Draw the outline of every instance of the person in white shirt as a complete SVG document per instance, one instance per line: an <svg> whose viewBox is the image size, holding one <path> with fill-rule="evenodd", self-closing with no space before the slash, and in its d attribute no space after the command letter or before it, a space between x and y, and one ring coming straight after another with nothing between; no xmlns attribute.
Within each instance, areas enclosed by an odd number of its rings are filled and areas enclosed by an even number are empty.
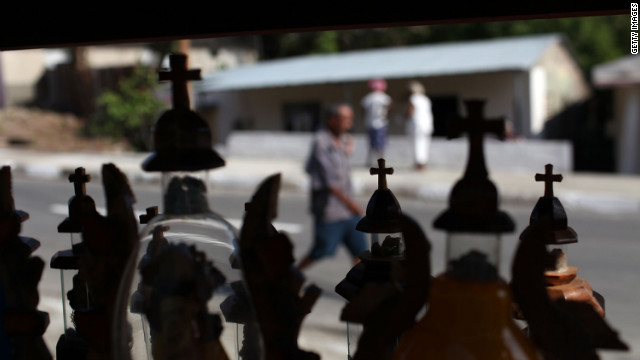
<svg viewBox="0 0 640 360"><path fill-rule="evenodd" d="M385 93L387 85L385 80L381 79L372 79L367 83L371 90L361 101L361 105L364 111L364 118L366 127L368 132L369 148L366 166L376 166L378 158L384 158L384 153L387 143L388 120L387 116L389 107L391 106L392 100L390 96Z"/></svg>
<svg viewBox="0 0 640 360"><path fill-rule="evenodd" d="M425 170L429 159L429 150L431 138L433 130L433 118L430 99L425 94L424 86L419 81L411 81L408 86L409 94L407 113L407 127L406 129L411 141L414 160L416 170Z"/></svg>

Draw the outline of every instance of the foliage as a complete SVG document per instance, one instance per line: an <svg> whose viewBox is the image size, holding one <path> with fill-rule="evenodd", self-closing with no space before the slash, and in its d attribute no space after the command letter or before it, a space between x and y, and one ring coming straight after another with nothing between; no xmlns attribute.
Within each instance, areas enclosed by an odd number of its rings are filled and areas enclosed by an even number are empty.
<svg viewBox="0 0 640 360"><path fill-rule="evenodd" d="M163 42L153 42L146 44L146 47L152 51L157 55L158 59L157 67L160 68L164 59L168 54L173 53L179 51L179 46L177 41L165 41Z"/></svg>
<svg viewBox="0 0 640 360"><path fill-rule="evenodd" d="M263 58L268 59L319 53L328 53L361 49L402 46L431 43L548 33L561 33L565 35L577 58L578 62L587 76L593 66L599 63L612 60L629 53L629 15L577 17L492 22L480 22L403 27L296 33L276 34L265 34L260 37Z"/></svg>
<svg viewBox="0 0 640 360"><path fill-rule="evenodd" d="M117 90L104 92L99 97L97 103L102 108L90 126L90 133L94 135L106 135L116 139L127 139L136 150L145 151L150 149L150 133L152 125L162 109L163 105L161 101L157 99L154 92L156 85L155 71L147 66L137 65L130 76L123 78L118 82Z"/></svg>

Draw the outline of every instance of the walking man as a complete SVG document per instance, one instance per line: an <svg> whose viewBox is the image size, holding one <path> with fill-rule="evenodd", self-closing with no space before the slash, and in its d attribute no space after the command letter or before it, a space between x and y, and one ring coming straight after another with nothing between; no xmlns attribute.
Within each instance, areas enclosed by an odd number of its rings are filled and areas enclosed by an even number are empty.
<svg viewBox="0 0 640 360"><path fill-rule="evenodd" d="M363 215L363 208L352 198L352 190L349 158L353 151L353 139L347 132L352 127L354 114L352 109L349 105L343 103L329 106L326 113L325 126L316 133L305 169L310 176L311 194L311 210L314 220L314 230L312 246L307 256L300 261L298 269L303 270L321 258L333 255L340 244L345 244L355 264L359 253L367 250L368 246L364 233L355 230L356 225Z"/></svg>

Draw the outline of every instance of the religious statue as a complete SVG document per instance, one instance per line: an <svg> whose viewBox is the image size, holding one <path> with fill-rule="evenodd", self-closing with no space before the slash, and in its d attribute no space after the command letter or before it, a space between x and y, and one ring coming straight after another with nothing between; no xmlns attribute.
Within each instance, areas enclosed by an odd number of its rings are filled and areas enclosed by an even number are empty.
<svg viewBox="0 0 640 360"><path fill-rule="evenodd" d="M21 223L29 218L28 213L15 209L11 183L11 167L5 166L0 169L0 317L3 321L0 325L0 358L14 360L50 360L52 357L42 337L49 324L49 317L48 313L36 310L39 301L38 286L45 264L41 258L32 256L33 252L40 246L40 242L32 238L20 236Z"/></svg>

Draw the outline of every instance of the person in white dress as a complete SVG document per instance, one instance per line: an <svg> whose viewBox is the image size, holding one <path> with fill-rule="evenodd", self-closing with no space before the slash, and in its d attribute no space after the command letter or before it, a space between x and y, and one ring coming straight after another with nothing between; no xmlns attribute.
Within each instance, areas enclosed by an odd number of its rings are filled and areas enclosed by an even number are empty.
<svg viewBox="0 0 640 360"><path fill-rule="evenodd" d="M408 86L409 94L407 113L406 115L407 119L406 130L410 138L410 142L412 146L413 158L416 170L425 170L429 159L429 151L432 133L433 133L433 118L430 99L425 94L425 90L422 84L417 81L411 81Z"/></svg>

